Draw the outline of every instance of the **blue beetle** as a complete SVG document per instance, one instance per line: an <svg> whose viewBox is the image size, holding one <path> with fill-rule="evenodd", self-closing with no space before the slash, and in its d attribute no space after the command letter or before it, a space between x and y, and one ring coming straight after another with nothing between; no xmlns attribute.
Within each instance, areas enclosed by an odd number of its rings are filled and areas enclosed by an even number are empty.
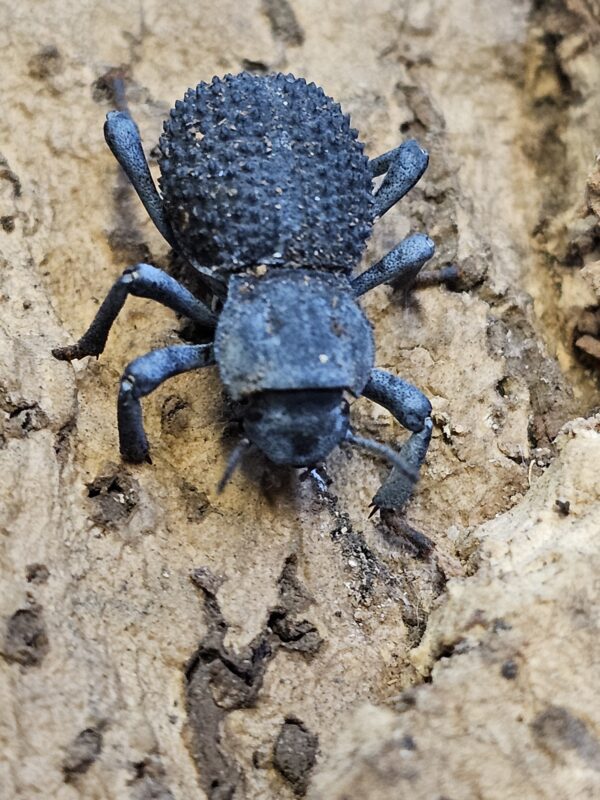
<svg viewBox="0 0 600 800"><path fill-rule="evenodd" d="M374 346L371 328L356 299L385 281L408 288L434 251L433 241L422 233L411 234L373 266L353 277L375 219L387 212L422 177L429 155L413 140L369 161L347 115L319 87L287 74L256 76L244 73L217 78L189 90L170 112L160 139L160 194L152 180L136 125L127 111L108 113L104 137L164 239L195 269L214 298L209 306L160 269L141 263L126 270L110 290L88 330L76 344L52 350L55 357L66 361L102 353L112 324L129 294L157 301L215 333L211 344L166 346L133 360L124 371L117 400L121 456L132 463L150 459L140 400L169 377L217 363L222 381L232 399L244 401L244 438L231 456L222 487L244 451L254 445L275 463L312 468L341 443L349 442L387 457L393 469L373 499L375 508L400 509L411 495L432 435L431 404L417 388L400 378L374 367ZM387 408L412 434L399 453L384 444L362 438L351 430L346 394L366 397ZM373 178L383 175L383 182L374 193Z"/></svg>

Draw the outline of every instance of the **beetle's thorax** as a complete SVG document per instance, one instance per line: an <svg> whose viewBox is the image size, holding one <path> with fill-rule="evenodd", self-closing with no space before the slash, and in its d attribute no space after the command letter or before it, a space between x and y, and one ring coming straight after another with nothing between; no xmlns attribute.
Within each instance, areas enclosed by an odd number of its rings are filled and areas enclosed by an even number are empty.
<svg viewBox="0 0 600 800"><path fill-rule="evenodd" d="M236 275L230 279L228 296L219 319L215 336L215 355L223 382L233 399L242 399L264 391L346 390L355 395L360 395L369 377L374 358L374 347L371 328L354 297L346 276L312 270L277 270L269 270L264 276Z"/></svg>

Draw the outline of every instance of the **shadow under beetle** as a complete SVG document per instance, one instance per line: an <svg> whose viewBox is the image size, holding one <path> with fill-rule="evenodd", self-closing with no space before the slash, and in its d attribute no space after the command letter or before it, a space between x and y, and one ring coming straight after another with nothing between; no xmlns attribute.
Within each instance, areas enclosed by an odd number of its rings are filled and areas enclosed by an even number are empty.
<svg viewBox="0 0 600 800"><path fill-rule="evenodd" d="M174 105L160 139L160 195L149 172L137 127L126 110L107 114L105 139L164 239L196 269L215 299L210 307L161 270L142 262L126 270L110 290L87 331L76 344L52 350L55 357L66 361L102 353L111 327L129 294L153 299L202 326L215 328L211 344L168 346L132 360L123 374L118 397L118 425L122 457L134 463L149 459L140 400L173 375L216 364L230 397L246 402L243 422L245 437L234 451L220 486L228 480L244 450L258 446L273 463L313 468L337 445L346 441L387 457L393 469L373 499L375 508L401 508L410 496L429 445L432 427L430 402L415 386L374 366L374 344L370 325L356 299L379 284L393 281L395 286L409 286L435 250L432 240L422 233L412 234L362 274L352 278L375 219L383 215L415 185L427 167L428 154L413 140L369 161L346 114L318 87L289 75L254 76L244 73L199 84ZM387 408L412 434L400 452L352 433L345 393L364 396ZM378 190L373 192L373 177L386 175Z"/></svg>

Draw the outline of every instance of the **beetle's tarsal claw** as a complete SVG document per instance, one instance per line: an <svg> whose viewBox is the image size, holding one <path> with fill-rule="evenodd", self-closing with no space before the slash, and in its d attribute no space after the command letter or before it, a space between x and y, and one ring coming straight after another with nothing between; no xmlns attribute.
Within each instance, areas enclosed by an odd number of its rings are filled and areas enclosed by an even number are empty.
<svg viewBox="0 0 600 800"><path fill-rule="evenodd" d="M401 509L409 499L419 476L419 470L425 456L431 435L432 425L431 419L426 417L422 431L414 432L403 447L399 454L384 444L363 438L349 431L346 435L346 441L352 444L371 451L385 458L393 464L392 470L374 497L372 504L378 510L384 509L397 510Z"/></svg>
<svg viewBox="0 0 600 800"><path fill-rule="evenodd" d="M217 485L216 490L217 494L221 494L241 461L245 453L247 452L251 445L248 439L244 438L238 444L232 452L230 456L226 467L222 476Z"/></svg>
<svg viewBox="0 0 600 800"><path fill-rule="evenodd" d="M370 519L381 509L373 502L371 502L369 507L371 507L371 510L368 516L368 519Z"/></svg>
<svg viewBox="0 0 600 800"><path fill-rule="evenodd" d="M137 446L130 443L127 447L123 444L121 448L121 454L124 461L131 464L141 464L145 463L152 464L152 461L148 451L144 446L145 442L143 442L142 446L136 447Z"/></svg>
<svg viewBox="0 0 600 800"><path fill-rule="evenodd" d="M77 360L94 354L98 359L99 353L89 353L86 349L81 347L79 343L76 343L71 345L52 349L52 354L57 360L68 361Z"/></svg>
<svg viewBox="0 0 600 800"><path fill-rule="evenodd" d="M326 481L320 473L317 468L313 468L308 473L310 477L317 489L320 494L327 494L328 486Z"/></svg>

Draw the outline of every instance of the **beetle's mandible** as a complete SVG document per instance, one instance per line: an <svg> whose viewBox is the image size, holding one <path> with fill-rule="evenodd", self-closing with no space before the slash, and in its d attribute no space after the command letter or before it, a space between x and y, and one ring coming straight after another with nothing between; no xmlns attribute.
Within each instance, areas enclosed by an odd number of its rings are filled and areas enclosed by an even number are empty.
<svg viewBox="0 0 600 800"><path fill-rule="evenodd" d="M425 171L429 155L413 140L369 161L346 114L319 87L287 74L256 76L244 73L199 84L174 105L160 139L160 194L151 176L136 125L127 111L109 112L104 129L108 144L164 239L198 272L214 301L206 304L166 273L143 262L127 269L112 287L86 333L73 345L52 350L57 359L70 360L102 353L111 327L128 295L151 298L214 332L211 344L165 346L133 360L123 373L118 398L118 422L121 454L129 462L149 460L140 400L173 375L216 364L229 396L243 402L245 435L230 460L222 486L244 451L259 447L273 463L313 468L343 441L369 449L392 462L391 472L372 500L375 508L400 509L411 495L432 435L431 405L425 395L403 379L374 367L374 345L370 326L356 299L382 282L409 287L435 248L429 236L412 233L372 267L353 277L373 223L410 190ZM345 394L364 396L387 408L412 433L400 452L352 433ZM373 178L384 175L381 186L373 193Z"/></svg>

